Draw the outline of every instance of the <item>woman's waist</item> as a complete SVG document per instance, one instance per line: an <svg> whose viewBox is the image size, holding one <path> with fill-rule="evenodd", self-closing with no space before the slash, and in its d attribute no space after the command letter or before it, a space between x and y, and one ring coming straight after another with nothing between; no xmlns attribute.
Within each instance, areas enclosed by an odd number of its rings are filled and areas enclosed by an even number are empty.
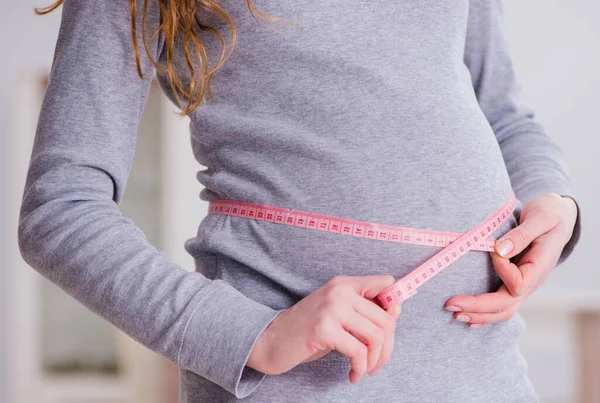
<svg viewBox="0 0 600 403"><path fill-rule="evenodd" d="M466 232L500 207L511 194L511 184L506 173L504 177L489 177L483 173L484 167L474 166L455 174L448 170L435 173L404 170L400 169L392 176L389 172L373 174L370 178L361 174L328 172L326 178L311 176L299 168L293 173L285 174L285 179L258 173L250 175L253 181L244 179L235 173L222 170L218 172L217 181L201 192L201 200L223 203L228 201L261 206L271 206L280 210L296 210L310 215L334 217L340 219L393 227L402 227L445 232ZM279 230L270 226L265 226L273 232ZM258 228L246 228L257 232ZM422 168L433 168L425 164ZM435 181L430 179L436 175Z"/></svg>
<svg viewBox="0 0 600 403"><path fill-rule="evenodd" d="M281 224L222 214L209 214L202 223L197 237L188 240L185 247L191 255L199 261L198 269L211 278L221 278L231 283L243 292L255 293L260 299L271 295L277 301L293 302L312 292L336 275L359 275L390 274L399 280L441 250L440 246L396 242L349 235ZM451 292L487 292L496 278L488 251L473 250L462 256L420 288L422 293L433 289L438 296ZM515 217L509 217L492 236L499 237L516 225Z"/></svg>
<svg viewBox="0 0 600 403"><path fill-rule="evenodd" d="M402 206L398 206L393 214L389 214L392 218L383 222L374 222L324 214L313 210L309 211L247 201L227 199L210 198L208 209L209 215L222 215L237 218L301 228L314 231L319 231L380 241L440 247L446 247L463 235L463 232L447 231L425 228L421 228L387 224L391 221L397 221L399 216L404 218L416 215L420 221L425 222L426 214L412 214L402 213ZM510 218L509 214L518 204L514 192L510 191L508 196L503 203L474 228L469 228L470 232L483 224L492 224L485 227L486 233L482 232L478 240L477 235L473 238L474 242L466 245L468 249L484 251L492 250L494 240L489 233L499 230L504 220ZM382 205L366 203L371 210L378 210ZM357 200L350 203L345 202L342 204L357 206Z"/></svg>

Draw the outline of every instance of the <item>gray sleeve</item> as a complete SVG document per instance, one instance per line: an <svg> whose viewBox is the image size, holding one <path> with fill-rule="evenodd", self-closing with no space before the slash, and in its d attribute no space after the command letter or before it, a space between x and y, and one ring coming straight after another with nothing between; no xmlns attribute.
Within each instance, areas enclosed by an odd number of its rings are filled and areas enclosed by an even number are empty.
<svg viewBox="0 0 600 403"><path fill-rule="evenodd" d="M239 398L250 395L266 376L245 365L256 339L279 312L248 298L222 280L210 280L197 272L189 272L169 261L148 242L144 234L131 219L123 216L117 206L123 196L135 149L138 124L155 69L139 44L144 80L138 77L132 50L131 22L127 0L107 0L87 1L65 0L61 23L49 80L38 122L19 215L18 238L21 255L28 264L91 310L155 352L219 385ZM159 11L150 8L148 38L160 20ZM155 57L159 54L163 41L155 38L150 47ZM141 5L138 0L138 37L141 42Z"/></svg>
<svg viewBox="0 0 600 403"><path fill-rule="evenodd" d="M563 249L558 264L565 261L578 243L581 233L581 211L571 186L567 162L561 149L547 134L544 129L535 119L533 110L522 102L521 91L503 32L503 6L501 0L470 0L464 60L470 72L478 101L497 138L516 196L524 204L544 193L554 193L572 198L577 206L578 214L573 234Z"/></svg>

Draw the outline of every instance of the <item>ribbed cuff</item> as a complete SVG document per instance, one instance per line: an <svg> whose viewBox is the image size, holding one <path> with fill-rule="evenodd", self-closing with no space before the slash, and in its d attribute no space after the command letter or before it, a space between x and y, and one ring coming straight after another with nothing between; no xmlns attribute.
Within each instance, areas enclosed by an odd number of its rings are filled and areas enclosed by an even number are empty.
<svg viewBox="0 0 600 403"><path fill-rule="evenodd" d="M282 310L274 310L247 297L223 280L212 280L212 291L203 293L202 300L198 302L183 331L178 359L178 366L190 370L219 385L238 398L243 398L251 394L262 382L266 375L246 365L251 352L260 335Z"/></svg>

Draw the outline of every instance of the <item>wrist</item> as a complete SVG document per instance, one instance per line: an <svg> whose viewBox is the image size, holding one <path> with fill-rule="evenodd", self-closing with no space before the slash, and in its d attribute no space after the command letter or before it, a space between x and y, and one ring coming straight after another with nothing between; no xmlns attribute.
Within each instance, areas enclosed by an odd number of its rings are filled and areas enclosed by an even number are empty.
<svg viewBox="0 0 600 403"><path fill-rule="evenodd" d="M267 374L270 372L268 362L270 341L272 338L272 334L271 323L265 330L260 334L249 356L246 366L254 369L260 372Z"/></svg>

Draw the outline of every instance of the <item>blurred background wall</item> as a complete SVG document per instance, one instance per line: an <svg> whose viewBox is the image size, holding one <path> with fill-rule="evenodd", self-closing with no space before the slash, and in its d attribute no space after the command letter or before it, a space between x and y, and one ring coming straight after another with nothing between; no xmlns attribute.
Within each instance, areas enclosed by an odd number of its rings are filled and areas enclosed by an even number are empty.
<svg viewBox="0 0 600 403"><path fill-rule="evenodd" d="M563 149L569 160L574 187L585 210L584 231L581 244L568 263L556 270L529 306L522 309L529 326L523 339L523 351L530 364L530 375L544 402L572 402L577 394L578 377L576 359L577 339L569 305L597 307L600 287L600 269L593 255L593 233L600 230L600 214L593 203L598 200L599 183L596 153L600 144L597 120L600 109L600 25L596 22L600 16L600 3L595 0L507 0L505 4L506 16L506 32L526 98L536 110L539 119ZM5 163L9 152L6 134L9 130L15 83L24 72L48 69L51 63L61 13L36 18L31 8L51 2L24 0L16 1L0 0L0 41L2 52L0 67L0 134L0 188L4 192L8 177L11 173ZM6 243L7 231L0 231L0 338L0 402L4 402L6 397L6 339L4 331L9 305L6 299L6 250L17 247ZM0 225L6 229L6 198L0 196Z"/></svg>
<svg viewBox="0 0 600 403"><path fill-rule="evenodd" d="M6 134L10 129L11 101L15 83L20 73L29 69L42 69L47 68L51 62L59 24L60 14L43 18L36 18L33 14L31 7L45 5L40 1L24 0L20 1L0 0L0 48L3 54L0 59L0 187L2 194L0 198L0 228L7 228L6 208L7 200L5 193L7 178L11 173L6 165L8 151L7 147L8 141ZM6 375L8 370L6 366L6 334L4 330L6 322L8 305L6 285L7 247L14 248L16 245L7 245L7 233L3 229L0 233L0 402L6 401Z"/></svg>

